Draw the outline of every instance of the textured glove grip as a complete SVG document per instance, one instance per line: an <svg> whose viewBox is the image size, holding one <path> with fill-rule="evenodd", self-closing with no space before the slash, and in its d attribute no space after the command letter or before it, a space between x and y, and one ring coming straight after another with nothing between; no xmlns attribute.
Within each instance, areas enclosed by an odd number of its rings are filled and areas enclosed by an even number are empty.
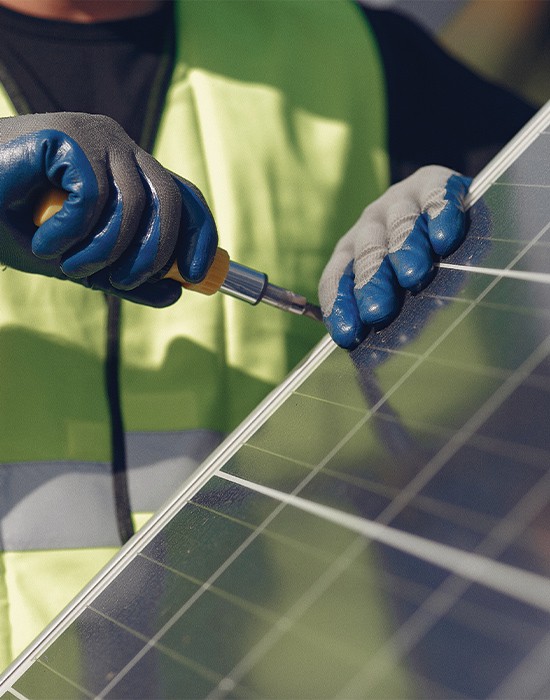
<svg viewBox="0 0 550 700"><path fill-rule="evenodd" d="M176 261L164 276L178 282L186 289L208 295L212 295L218 290L225 280L229 269L230 259L229 254L223 248L218 248L215 256L206 276L201 282L193 284L188 282L181 276ZM67 197L67 193L63 190L54 188L46 192L41 198L35 210L33 218L34 223L39 226L60 211Z"/></svg>

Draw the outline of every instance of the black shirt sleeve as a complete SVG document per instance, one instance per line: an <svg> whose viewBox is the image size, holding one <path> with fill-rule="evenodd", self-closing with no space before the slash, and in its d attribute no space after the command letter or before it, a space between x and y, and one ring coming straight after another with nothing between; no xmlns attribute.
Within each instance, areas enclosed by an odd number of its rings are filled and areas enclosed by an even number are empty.
<svg viewBox="0 0 550 700"><path fill-rule="evenodd" d="M375 33L385 73L388 108L389 146L392 178L394 182L410 174L423 165L438 164L447 166L472 177L508 142L535 113L535 108L506 90L481 78L449 55L422 29L411 20L391 11L376 10L360 6Z"/></svg>

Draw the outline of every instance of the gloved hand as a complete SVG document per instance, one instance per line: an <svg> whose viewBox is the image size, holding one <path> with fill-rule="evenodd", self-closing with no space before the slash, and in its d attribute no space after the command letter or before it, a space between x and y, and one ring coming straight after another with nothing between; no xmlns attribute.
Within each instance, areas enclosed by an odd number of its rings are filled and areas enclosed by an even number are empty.
<svg viewBox="0 0 550 700"><path fill-rule="evenodd" d="M390 188L378 199L366 208L357 222L338 243L322 275L319 285L319 297L325 323L335 342L348 349L356 347L366 336L371 328L381 328L396 317L402 306L405 291L418 292L432 280L436 270L433 263L455 250L464 239L466 227L464 202L471 180L451 170L438 166L427 166Z"/></svg>
<svg viewBox="0 0 550 700"><path fill-rule="evenodd" d="M66 279L147 305L166 307L181 296L181 286L175 281L161 278L176 259L182 277L191 282L198 282L204 277L216 253L217 233L212 216L198 189L164 169L154 158L138 147L115 121L107 117L76 113L29 115L0 119L0 263L27 272ZM37 228L32 219L40 195L53 187L61 188L69 194L61 211Z"/></svg>

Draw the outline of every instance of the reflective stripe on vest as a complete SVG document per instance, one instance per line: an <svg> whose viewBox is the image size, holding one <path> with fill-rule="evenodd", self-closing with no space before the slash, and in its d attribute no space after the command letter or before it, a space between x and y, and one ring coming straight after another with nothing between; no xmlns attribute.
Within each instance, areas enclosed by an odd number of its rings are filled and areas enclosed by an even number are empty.
<svg viewBox="0 0 550 700"><path fill-rule="evenodd" d="M0 470L0 512L1 516L0 551L18 551L120 546L120 539L113 504L111 465L107 463L41 462L4 464ZM127 435L129 493L132 509L138 512L153 512L159 509L197 468L204 459L221 441L221 435L208 431L190 431L185 433L131 434Z"/></svg>

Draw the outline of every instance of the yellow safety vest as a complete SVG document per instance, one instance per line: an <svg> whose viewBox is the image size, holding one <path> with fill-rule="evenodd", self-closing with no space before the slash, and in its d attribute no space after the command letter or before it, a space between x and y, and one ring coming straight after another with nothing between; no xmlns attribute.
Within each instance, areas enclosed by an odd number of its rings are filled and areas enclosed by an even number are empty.
<svg viewBox="0 0 550 700"><path fill-rule="evenodd" d="M383 77L375 40L361 12L349 2L235 2L177 2L177 56L153 153L162 164L199 185L215 215L222 245L236 261L266 271L273 282L315 299L318 279L337 239L354 223L363 208L388 185ZM6 665L112 556L118 546L112 491L109 416L103 376L106 306L103 295L72 283L7 269L0 272L0 498L2 518L0 548L0 668ZM122 403L127 440L130 497L136 518L157 509L224 434L232 430L289 371L324 333L320 324L267 308L258 309L220 295L205 298L188 292L175 306L161 310L122 303L121 364ZM15 110L3 88L0 92L0 115L13 115Z"/></svg>

